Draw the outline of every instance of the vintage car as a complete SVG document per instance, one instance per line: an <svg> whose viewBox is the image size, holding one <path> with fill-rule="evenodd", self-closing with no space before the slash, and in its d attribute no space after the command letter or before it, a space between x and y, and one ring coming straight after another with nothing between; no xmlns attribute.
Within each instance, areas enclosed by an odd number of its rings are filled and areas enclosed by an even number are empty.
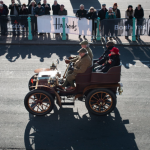
<svg viewBox="0 0 150 150"><path fill-rule="evenodd" d="M85 99L85 104L88 111L96 115L101 115L99 116L106 115L113 111L116 106L117 96L116 98L117 93L121 94L123 90L122 89L122 84L120 83L121 69L121 65L110 68L108 72L106 73L98 73L93 71L93 66L89 67L85 72L81 74L77 74L75 82L76 86L75 90L71 91L67 91L59 89L57 85L61 85L64 81L67 72L69 67L73 63L70 63L67 68L65 73L63 77L61 77L61 73L57 70L57 66L53 65L49 68L45 68L37 69L33 72L37 73L30 78L29 83L29 88L30 92L26 95L24 100L24 104L26 108L31 114L39 116L45 115L52 111L54 107L55 101L56 99L56 103L61 107L63 106L61 105L74 105L74 101L78 98L83 98L83 103ZM66 102L66 99L68 99L72 102Z"/></svg>

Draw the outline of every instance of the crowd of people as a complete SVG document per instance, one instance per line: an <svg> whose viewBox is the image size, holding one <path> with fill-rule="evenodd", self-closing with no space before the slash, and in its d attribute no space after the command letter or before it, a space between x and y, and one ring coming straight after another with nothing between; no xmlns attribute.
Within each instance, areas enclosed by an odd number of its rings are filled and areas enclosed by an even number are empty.
<svg viewBox="0 0 150 150"><path fill-rule="evenodd" d="M37 2L37 0L29 0L28 6L24 3L21 5L15 3L15 0L11 0L11 3L8 8L4 3L4 2L0 0L0 16L3 15L8 15L10 9L10 15L16 15L14 16L23 15L28 15L28 14L36 16L47 15L51 15L49 14L56 15L67 15L67 10L66 10L64 5L62 4L58 4L57 0L54 0L54 4L52 6L52 13L49 12L51 12L51 8L50 4L47 3L47 0L43 0L43 4L40 3L42 2ZM83 4L81 4L79 10L78 9L75 15L76 15L76 17L82 18L86 18L90 20L92 20L93 32L94 38L96 38L97 18L99 17L101 21L105 19L112 19L121 18L121 13L116 2L115 4L114 2L113 7L106 8L106 4L102 4L102 9L98 11L93 7L89 7L91 8L87 11L87 9L86 11ZM144 11L141 5L140 4L133 10L133 5L129 5L125 13L125 18L130 19L131 19L134 17L137 19L142 19L144 16ZM125 38L128 39L127 35ZM79 35L79 37L80 39L81 35Z"/></svg>

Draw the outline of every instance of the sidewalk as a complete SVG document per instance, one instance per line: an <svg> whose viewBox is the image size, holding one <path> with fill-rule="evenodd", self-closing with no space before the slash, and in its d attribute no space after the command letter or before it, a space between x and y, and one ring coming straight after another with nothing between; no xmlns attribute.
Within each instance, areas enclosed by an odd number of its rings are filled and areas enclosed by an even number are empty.
<svg viewBox="0 0 150 150"><path fill-rule="evenodd" d="M62 39L60 35L55 36L55 34L45 34L41 35L33 36L33 40L29 41L27 36L8 36L0 36L0 45L77 45L81 42L80 41L84 40L83 37L79 41L78 36L79 35L71 35L70 33L66 41L62 41ZM129 40L126 40L124 36L121 36L113 39L116 40L117 44L115 45L122 46L150 46L150 36L141 36L141 39L135 42L132 42L132 38L130 35ZM102 37L100 41L93 40L95 41L91 42L91 38L90 36L86 36L87 39L91 45L97 45L101 46L106 45L104 37L103 39Z"/></svg>

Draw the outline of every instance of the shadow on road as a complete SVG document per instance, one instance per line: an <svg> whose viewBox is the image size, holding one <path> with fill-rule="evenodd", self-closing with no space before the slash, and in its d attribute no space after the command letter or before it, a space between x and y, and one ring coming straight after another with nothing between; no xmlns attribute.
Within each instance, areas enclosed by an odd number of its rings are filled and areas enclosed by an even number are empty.
<svg viewBox="0 0 150 150"><path fill-rule="evenodd" d="M29 122L26 127L24 136L24 140L26 149L40 149L61 150L65 149L70 150L95 150L99 149L106 150L118 150L125 149L138 150L135 140L134 133L128 133L128 132L124 124L128 124L130 120L122 120L118 110L116 109L110 115L101 117L102 116L95 116L91 114L89 116L85 114L81 117L77 112L73 112L73 108L65 108L58 110L55 107L54 113L49 116L37 117L31 117Z"/></svg>
<svg viewBox="0 0 150 150"><path fill-rule="evenodd" d="M0 49L0 56L5 55L6 59L11 62L14 62L21 57L21 59L32 59L33 55L34 56L38 57L40 62L44 62L44 59L47 58L51 58L54 53L57 55L59 60L62 61L64 57L68 57L71 55L78 55L77 51L82 47L78 46L47 46L43 45L39 46L33 45L34 46L16 45L18 46L12 45L8 46L1 46ZM122 63L127 69L131 68L126 65L127 64L135 65L136 62L133 60L138 60L142 62L142 63L150 68L150 47L143 47L127 46L125 47L119 46L120 54L121 54L120 57L122 61ZM91 46L94 56L95 59L101 56L105 49L105 47L99 46ZM50 64L51 64L51 60L50 59Z"/></svg>

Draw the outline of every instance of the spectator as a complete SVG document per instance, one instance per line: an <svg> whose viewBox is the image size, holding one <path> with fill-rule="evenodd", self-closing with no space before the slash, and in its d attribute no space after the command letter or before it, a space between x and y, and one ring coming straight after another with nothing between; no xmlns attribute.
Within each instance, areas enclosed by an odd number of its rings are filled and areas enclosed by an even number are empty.
<svg viewBox="0 0 150 150"><path fill-rule="evenodd" d="M84 8L84 5L82 4L81 3L80 8L76 13L76 17L82 18L86 18L87 12ZM81 36L82 35L79 35L79 39ZM83 37L85 40L85 35Z"/></svg>
<svg viewBox="0 0 150 150"><path fill-rule="evenodd" d="M6 11L3 6L4 5L0 4L0 16L3 15L7 15Z"/></svg>
<svg viewBox="0 0 150 150"><path fill-rule="evenodd" d="M139 28L144 25L143 24L144 11L140 4L139 3L138 8L137 6L134 12L134 16L137 20L137 28L138 26L136 34L136 38L137 40L139 36L140 39L140 32L142 32L142 29Z"/></svg>
<svg viewBox="0 0 150 150"><path fill-rule="evenodd" d="M12 3L9 7L10 11L10 15L14 15L18 16L19 15L19 11L20 5L15 3L15 0L11 0Z"/></svg>
<svg viewBox="0 0 150 150"><path fill-rule="evenodd" d="M106 13L108 10L106 8L106 4L102 4L102 9L98 12L98 16L102 22L103 19L105 19Z"/></svg>
<svg viewBox="0 0 150 150"><path fill-rule="evenodd" d="M139 3L138 8L137 6L134 13L134 17L137 19L142 19L144 16L144 11L140 4Z"/></svg>
<svg viewBox="0 0 150 150"><path fill-rule="evenodd" d="M33 0L28 0L28 7L30 5ZM34 0L36 4L37 2L38 4L39 0Z"/></svg>
<svg viewBox="0 0 150 150"><path fill-rule="evenodd" d="M113 8L113 12L115 12L116 18L121 18L121 14L119 8L118 10L118 6L117 3L114 3Z"/></svg>
<svg viewBox="0 0 150 150"><path fill-rule="evenodd" d="M54 4L52 5L53 15L58 15L59 9L60 11L60 6L57 2L57 0L54 0Z"/></svg>
<svg viewBox="0 0 150 150"><path fill-rule="evenodd" d="M59 9L58 15L67 15L67 10L65 9L63 4L60 5L60 11Z"/></svg>
<svg viewBox="0 0 150 150"><path fill-rule="evenodd" d="M6 13L7 16L9 12L9 11L7 6L2 2L4 1L0 1L0 4L2 4L4 9L5 9Z"/></svg>
<svg viewBox="0 0 150 150"><path fill-rule="evenodd" d="M134 15L134 13L132 5L129 5L128 8L125 13L125 18L129 19L133 19ZM128 39L128 36L125 36L125 39ZM132 25L132 20L131 23ZM127 24L128 26L128 21ZM129 29L128 28L128 30L129 30Z"/></svg>
<svg viewBox="0 0 150 150"><path fill-rule="evenodd" d="M41 16L45 14L45 10L44 7L42 7L40 2L38 2L38 4L36 8L34 10L34 14L36 17Z"/></svg>
<svg viewBox="0 0 150 150"><path fill-rule="evenodd" d="M34 11L36 7L36 2L33 0L30 2L30 4L28 8L29 14L34 15Z"/></svg>
<svg viewBox="0 0 150 150"><path fill-rule="evenodd" d="M45 15L50 15L50 11L51 9L50 4L47 3L47 0L43 0L43 4L42 5L45 9Z"/></svg>
<svg viewBox="0 0 150 150"><path fill-rule="evenodd" d="M93 40L93 35L94 35L94 39L96 39L96 35L97 21L97 16L98 18L96 9L93 8L95 7L90 7L90 8L87 15L87 19L91 20L90 19L92 20L92 38ZM93 32L94 30L94 33Z"/></svg>
<svg viewBox="0 0 150 150"><path fill-rule="evenodd" d="M21 15L25 15L29 14L27 7L26 9L26 4L23 4L21 9L20 10L19 14Z"/></svg>
<svg viewBox="0 0 150 150"><path fill-rule="evenodd" d="M113 12L113 8L111 7L110 6L108 12L106 12L106 14L105 18L108 19L115 19L116 17L115 12Z"/></svg>

